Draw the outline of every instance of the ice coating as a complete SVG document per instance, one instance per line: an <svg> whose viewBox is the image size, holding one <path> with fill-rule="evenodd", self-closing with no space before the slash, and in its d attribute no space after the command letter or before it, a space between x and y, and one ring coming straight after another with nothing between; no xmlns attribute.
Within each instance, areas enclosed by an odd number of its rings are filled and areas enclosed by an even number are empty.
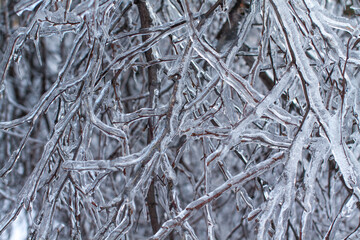
<svg viewBox="0 0 360 240"><path fill-rule="evenodd" d="M217 0L136 0L132 1L112 0L53 1L23 0L14 1L6 0L1 2L0 40L0 239L20 238L18 232L30 239L326 239L359 239L360 129L359 125L360 103L358 2L345 0L300 1L266 0L241 1Z"/></svg>

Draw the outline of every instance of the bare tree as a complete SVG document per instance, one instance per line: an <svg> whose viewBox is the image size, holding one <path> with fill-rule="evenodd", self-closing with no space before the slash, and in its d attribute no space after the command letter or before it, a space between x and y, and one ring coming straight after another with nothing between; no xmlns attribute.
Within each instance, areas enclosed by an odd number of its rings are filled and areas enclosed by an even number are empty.
<svg viewBox="0 0 360 240"><path fill-rule="evenodd" d="M360 239L360 164L360 140L359 129L360 95L359 2L355 0L145 0L25 0L19 1L1 0L0 44L0 239L9 239L18 231L25 231L28 239L321 239ZM18 219L25 222L25 229L19 230Z"/></svg>

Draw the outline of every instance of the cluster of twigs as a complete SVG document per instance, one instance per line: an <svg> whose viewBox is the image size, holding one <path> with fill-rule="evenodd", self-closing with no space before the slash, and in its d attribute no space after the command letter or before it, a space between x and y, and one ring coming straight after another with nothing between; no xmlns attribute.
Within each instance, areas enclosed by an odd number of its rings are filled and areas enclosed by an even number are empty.
<svg viewBox="0 0 360 240"><path fill-rule="evenodd" d="M356 238L360 236L359 202L360 142L358 117L360 107L358 2L354 1L276 0L230 1L163 0L159 1L131 0L29 0L17 1L1 0L0 125L0 238L8 239L19 227L18 219L23 219L29 239L325 239Z"/></svg>

